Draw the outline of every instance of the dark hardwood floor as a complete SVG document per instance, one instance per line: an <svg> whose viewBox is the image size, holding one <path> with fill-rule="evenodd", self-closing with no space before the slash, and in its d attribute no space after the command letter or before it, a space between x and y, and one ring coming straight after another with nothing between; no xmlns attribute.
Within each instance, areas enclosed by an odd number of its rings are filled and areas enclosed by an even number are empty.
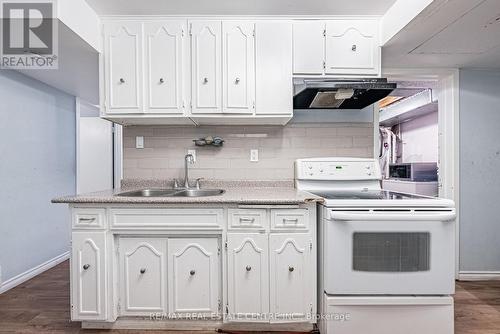
<svg viewBox="0 0 500 334"><path fill-rule="evenodd" d="M80 329L80 322L70 322L69 295L69 262L67 261L1 295L0 296L0 333L114 333L137 333L141 331L121 330L106 331L86 330ZM455 297L455 334L500 334L500 281L489 281L487 282L457 282L457 291ZM149 334L158 333L167 333L164 331L142 331Z"/></svg>

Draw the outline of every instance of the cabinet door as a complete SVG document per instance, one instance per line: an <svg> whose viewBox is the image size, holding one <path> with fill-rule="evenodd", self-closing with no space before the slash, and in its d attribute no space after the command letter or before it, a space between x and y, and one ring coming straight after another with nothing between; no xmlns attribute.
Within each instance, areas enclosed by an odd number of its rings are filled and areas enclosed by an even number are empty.
<svg viewBox="0 0 500 334"><path fill-rule="evenodd" d="M146 111L150 113L167 113L182 114L184 111L185 69L187 49L185 43L187 40L187 21L177 20L158 23L145 23L145 74L147 98L146 105Z"/></svg>
<svg viewBox="0 0 500 334"><path fill-rule="evenodd" d="M293 115L293 91L292 68L292 25L291 21L258 21L256 24L256 34L255 38L256 46L256 115Z"/></svg>
<svg viewBox="0 0 500 334"><path fill-rule="evenodd" d="M252 318L252 315L267 315L269 311L269 305L268 246L268 239L266 234L231 234L227 234L228 288L228 307L229 315L228 321L247 321ZM265 318L259 319L256 316L255 321L265 321Z"/></svg>
<svg viewBox="0 0 500 334"><path fill-rule="evenodd" d="M130 238L120 238L119 243L120 273L120 315L148 315L152 312L166 312L165 302L167 277L166 276L166 258L165 253L166 243L166 239Z"/></svg>
<svg viewBox="0 0 500 334"><path fill-rule="evenodd" d="M304 321L312 311L314 296L314 284L310 280L312 268L311 263L312 258L311 253L311 237L307 234L275 234L270 236L270 301L271 313L279 315L293 315L293 319L282 318L283 321ZM281 321L278 317L276 320Z"/></svg>
<svg viewBox="0 0 500 334"><path fill-rule="evenodd" d="M215 238L172 238L168 240L168 250L169 258L168 262L169 282L169 312L178 314L187 313L209 314L219 312L220 299L219 288L220 282L219 239Z"/></svg>
<svg viewBox="0 0 500 334"><path fill-rule="evenodd" d="M255 101L255 41L254 37L255 31L255 24L247 21L224 21L222 26L223 36L223 55L222 59L223 67L223 113L253 113Z"/></svg>
<svg viewBox="0 0 500 334"><path fill-rule="evenodd" d="M73 232L72 235L71 272L72 312L72 320L106 320L106 272L105 263L106 251L105 232Z"/></svg>
<svg viewBox="0 0 500 334"><path fill-rule="evenodd" d="M374 20L333 20L326 23L326 74L380 75L380 51L378 35L378 21Z"/></svg>
<svg viewBox="0 0 500 334"><path fill-rule="evenodd" d="M190 24L191 35L192 73L192 113L221 113L222 109L221 105L222 91L221 50L221 21L192 21Z"/></svg>
<svg viewBox="0 0 500 334"><path fill-rule="evenodd" d="M325 50L325 39L324 35L325 27L325 22L317 20L306 20L302 21L293 21L293 72L296 74L323 74L324 70Z"/></svg>
<svg viewBox="0 0 500 334"><path fill-rule="evenodd" d="M105 57L105 107L107 113L141 113L143 108L142 101L142 34L142 24L139 22L120 22L114 23L106 24L104 28L105 34L104 59Z"/></svg>

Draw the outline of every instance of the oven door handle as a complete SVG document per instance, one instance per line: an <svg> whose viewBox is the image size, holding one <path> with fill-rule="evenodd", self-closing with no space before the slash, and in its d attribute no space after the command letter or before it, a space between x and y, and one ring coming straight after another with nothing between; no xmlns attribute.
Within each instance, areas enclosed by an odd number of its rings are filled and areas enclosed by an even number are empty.
<svg viewBox="0 0 500 334"><path fill-rule="evenodd" d="M419 212L411 211L406 213L370 212L364 212L358 213L352 212L330 211L330 220L339 221L427 221L450 222L456 220L456 213L454 209L453 211L441 212Z"/></svg>

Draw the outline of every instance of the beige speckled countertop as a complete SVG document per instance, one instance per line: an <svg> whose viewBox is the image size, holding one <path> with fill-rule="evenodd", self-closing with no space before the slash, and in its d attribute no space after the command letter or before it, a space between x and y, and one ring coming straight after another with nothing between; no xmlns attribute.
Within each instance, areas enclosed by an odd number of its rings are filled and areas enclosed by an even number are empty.
<svg viewBox="0 0 500 334"><path fill-rule="evenodd" d="M220 188L226 190L222 195L201 197L129 197L115 196L117 193L147 188L172 188L172 185L168 182L157 180L126 180L122 182L122 189L108 190L85 194L59 197L52 200L53 203L67 203L106 204L110 203L123 204L272 204L299 204L313 202L321 202L322 198L306 192L296 190L293 186L293 182L285 181L218 181L202 182L201 189L207 189Z"/></svg>

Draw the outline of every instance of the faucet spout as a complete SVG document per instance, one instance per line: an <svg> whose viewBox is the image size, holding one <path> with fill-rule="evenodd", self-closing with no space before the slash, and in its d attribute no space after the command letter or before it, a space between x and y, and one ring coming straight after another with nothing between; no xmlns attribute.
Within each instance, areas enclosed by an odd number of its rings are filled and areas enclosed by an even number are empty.
<svg viewBox="0 0 500 334"><path fill-rule="evenodd" d="M189 177L188 173L189 173L188 165L193 163L194 162L194 158L192 154L187 154L185 157L185 172L184 187L187 188L185 189L190 188L189 183Z"/></svg>

